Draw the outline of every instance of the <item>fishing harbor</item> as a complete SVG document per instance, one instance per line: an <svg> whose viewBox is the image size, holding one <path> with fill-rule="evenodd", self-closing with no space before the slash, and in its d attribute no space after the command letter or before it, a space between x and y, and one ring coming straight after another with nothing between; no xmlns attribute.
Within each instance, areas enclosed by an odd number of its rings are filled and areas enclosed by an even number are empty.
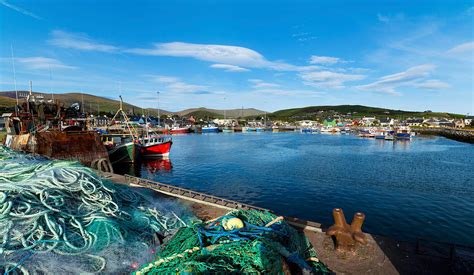
<svg viewBox="0 0 474 275"><path fill-rule="evenodd" d="M212 222L215 218L224 217L229 211L240 220L256 218L231 211L254 211L266 213L281 213L290 212L278 221L278 216L265 216L260 223L254 221L256 226L271 227L270 223L277 224L279 228L285 224L304 234L314 248L311 257L300 254L303 259L313 259L305 264L292 258L285 260L287 267L282 262L283 270L309 269L316 273L324 273L330 271L338 273L354 272L359 273L409 273L432 268L433 273L448 273L454 271L470 270L471 247L460 245L463 241L469 243L469 238L437 243L434 238L424 239L419 237L425 234L416 235L411 239L403 240L405 236L398 241L375 234L362 233L363 225L369 230L383 235L384 231L379 225L375 227L371 220L378 215L359 202L355 205L349 206L350 211L358 211L357 207L362 207L370 220L365 224L362 218L357 229L359 237L351 239L348 251L342 250L338 252L338 247L344 247L344 242L336 237L347 229L347 222L333 212L334 221L331 217L331 209L337 206L328 198L318 203L318 208L327 209L313 222L303 219L316 209L307 209L302 212L292 212L291 207L275 204L259 197L265 198L270 194L265 194L260 191L260 195L247 196L245 192L239 195L227 186L206 188L206 184L222 184L223 179L207 174L202 175L201 168L212 167L217 163L235 163L236 160L224 159L216 159L228 154L216 154L216 148L228 148L232 150L233 146L229 143L216 147L215 142L209 143L210 139L222 139L235 144L239 144L239 140L252 143L262 148L276 146L286 148L278 145L282 142L292 143L296 140L305 146L322 139L331 148L331 141L338 140L343 143L354 142L375 142L374 146L381 146L377 151L385 152L385 146L393 144L392 150L398 148L410 148L410 146L421 146L426 140L411 133L410 127L402 127L396 130L386 127L332 127L326 126L309 128L295 128L290 131L274 131L275 128L241 127L241 133L223 132L218 135L218 127L207 124L200 134L177 133L169 135L159 134L161 128L145 127L138 127L132 124L123 109L121 103L110 125L94 128L93 123L69 111L72 116L66 117L51 107L59 104L52 102L48 105L42 98L37 98L32 95L22 109L28 111L9 117L5 144L7 148L51 159L78 160L83 164L93 168L98 172L88 172L82 168L77 168L79 172L62 172L61 166L52 170L58 174L62 181L68 179L71 185L80 173L99 173L104 180L111 180L112 183L140 189L144 187L161 195L150 199L148 193L147 201L161 201L160 196L176 199L182 204L187 205L189 213L183 214L186 218L194 216L202 221L209 221L213 230L219 229ZM150 254L121 267L129 272L135 271L147 273L162 265L163 261L157 263ZM185 218L176 218L171 226L163 225L161 220L157 220L151 230L165 236L173 236L170 230L191 225ZM199 250L191 250L200 245L189 247L177 248L161 257L172 263L171 268L178 268L183 262L174 260L177 255L191 254ZM117 229L103 229L108 226L84 221L86 227L91 228L88 234L98 234L104 230L113 237L106 242L111 244L122 237L110 233ZM1 175L11 183L17 181L23 184L29 179L36 177L37 173L27 174L23 171L18 171L15 177L7 173ZM102 254L96 256L94 266L99 267L98 271L112 272L106 264L107 258ZM193 163L197 171L189 171L177 177L167 173L177 170L181 173L190 168L179 169L180 162ZM145 162L155 168L139 171L140 177L129 176L137 166ZM202 183L194 187L205 192L199 192L179 186L190 184L193 180L188 175L197 175L195 180ZM155 208L145 209L146 219L158 219ZM123 172L124 176L110 173L120 171L116 165L130 166L132 170ZM185 160L193 155L202 160L214 160L208 164ZM34 251L50 250L46 244L32 242L36 247ZM164 143L168 147L147 153L148 145L161 147ZM8 270L24 269L21 263L17 262L8 266ZM248 146L247 150L241 150L243 154L264 156L265 155L249 153L256 149ZM52 111L41 113L36 106L43 104ZM176 185L167 184L145 179L150 177L161 179ZM243 265L230 261L227 271ZM279 254L287 257L293 252L279 249ZM283 160L291 161L292 157L291 151L287 151ZM15 161L16 156L6 151L6 158ZM105 218L116 210L106 208ZM228 238L238 240L242 236L224 235ZM153 234L149 232L152 242L147 246L153 250L153 244ZM91 244L95 251L102 251L102 244L98 248ZM162 215L177 216L172 213L166 213L161 210ZM196 151L191 154L185 152L184 148ZM253 171L242 163L237 166ZM11 164L5 166L6 171L13 169ZM235 180L227 174L225 181ZM288 265L288 261L295 261L296 266ZM152 266L145 264L144 260L151 261ZM261 271L271 267L264 264ZM259 182L257 177L257 181L248 179L248 183ZM279 191L283 186L274 185ZM48 160L44 160L48 172ZM209 194L220 192L219 196ZM233 175L246 176L235 172ZM207 139L208 145L201 143ZM191 148L201 148L199 152ZM63 253L64 247L57 251ZM15 212L24 211L23 207ZM273 148L270 152L279 152ZM85 154L76 154L77 150ZM223 234L223 232L217 232L211 234ZM443 247L440 253L437 247ZM391 221L386 225L391 227ZM281 203L285 200L282 196ZM325 226L318 222L324 222ZM174 239L168 239L169 243ZM299 168L293 167L295 171ZM299 194L294 197L303 196ZM328 226L334 223L333 227ZM143 229L131 228L135 230Z"/></svg>
<svg viewBox="0 0 474 275"><path fill-rule="evenodd" d="M474 274L474 118L473 99L474 9L472 1L438 1L428 4L421 1L159 1L60 1L0 0L0 275L89 274L298 274Z"/></svg>

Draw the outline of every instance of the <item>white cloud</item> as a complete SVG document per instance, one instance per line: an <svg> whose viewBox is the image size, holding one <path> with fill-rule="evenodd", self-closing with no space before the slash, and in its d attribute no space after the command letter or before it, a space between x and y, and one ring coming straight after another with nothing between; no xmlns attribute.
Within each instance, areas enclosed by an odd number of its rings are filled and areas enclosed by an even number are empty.
<svg viewBox="0 0 474 275"><path fill-rule="evenodd" d="M291 90L279 88L267 88L265 89L258 89L253 92L256 94L261 94L277 96L282 96L301 97L321 97L325 95L327 93L322 92L307 90Z"/></svg>
<svg viewBox="0 0 474 275"><path fill-rule="evenodd" d="M169 43L155 43L153 48L138 48L125 50L126 52L143 55L166 56L185 57L189 57L209 62L232 65L241 67L254 68L263 68L281 71L305 71L314 69L314 66L299 66L277 61L269 61L261 54L251 49L243 47L224 45L202 44L196 44L181 42L171 42Z"/></svg>
<svg viewBox="0 0 474 275"><path fill-rule="evenodd" d="M473 52L474 50L474 41L470 41L472 42L467 42L456 46L447 51L448 54L460 54L468 52Z"/></svg>
<svg viewBox="0 0 474 275"><path fill-rule="evenodd" d="M304 72L299 75L304 81L303 83L309 86L326 88L333 89L337 89L344 88L344 83L347 82L361 80L365 78L365 75L355 74L348 74L340 73L329 71L317 71L315 72Z"/></svg>
<svg viewBox="0 0 474 275"><path fill-rule="evenodd" d="M347 62L337 57L321 56L312 55L310 59L310 64L330 64L341 63L345 63Z"/></svg>
<svg viewBox="0 0 474 275"><path fill-rule="evenodd" d="M29 11L12 4L11 4L6 1L1 0L0 3L1 4L24 15L40 20L42 20L42 18L35 14Z"/></svg>
<svg viewBox="0 0 474 275"><path fill-rule="evenodd" d="M430 90L442 90L449 89L451 86L447 83L443 82L439 80L431 79L432 80L427 80L423 82L416 84L415 86L418 88Z"/></svg>
<svg viewBox="0 0 474 275"><path fill-rule="evenodd" d="M209 66L212 68L223 69L228 72L245 72L249 71L248 69L234 65L226 64L213 64Z"/></svg>
<svg viewBox="0 0 474 275"><path fill-rule="evenodd" d="M156 75L158 76L151 76L152 80L164 84L165 88L168 92L179 93L187 93L202 94L206 93L206 94L210 93L208 90L209 86L190 84L180 80L180 78L171 76Z"/></svg>
<svg viewBox="0 0 474 275"><path fill-rule="evenodd" d="M49 58L43 57L27 57L23 58L15 58L15 60L22 64L26 67L30 69L76 69L77 67L66 65L64 64L60 61L56 59Z"/></svg>
<svg viewBox="0 0 474 275"><path fill-rule="evenodd" d="M249 79L248 81L252 83L253 83L253 88L257 89L264 88L274 87L278 87L281 85L274 83L264 82L263 80L257 79Z"/></svg>
<svg viewBox="0 0 474 275"><path fill-rule="evenodd" d="M402 72L381 77L379 80L369 84L358 86L356 87L361 90L373 91L377 91L384 92L392 94L399 94L394 90L398 87L403 86L411 86L424 85L420 82L422 81L431 75L432 72L435 68L435 66L431 64L425 64L423 65L415 66L408 69ZM440 83L435 83L431 82L432 87L437 84L439 86ZM425 86L430 85L429 81L425 82Z"/></svg>
<svg viewBox="0 0 474 275"><path fill-rule="evenodd" d="M51 31L51 39L47 41L53 45L58 47L74 49L88 51L113 52L119 50L119 48L115 46L101 43L95 41L86 35L78 33L70 33L58 30Z"/></svg>

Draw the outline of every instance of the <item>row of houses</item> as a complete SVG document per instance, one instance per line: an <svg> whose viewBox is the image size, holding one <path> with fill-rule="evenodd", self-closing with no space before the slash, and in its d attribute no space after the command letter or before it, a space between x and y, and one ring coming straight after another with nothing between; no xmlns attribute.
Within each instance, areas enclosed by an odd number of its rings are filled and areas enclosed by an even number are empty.
<svg viewBox="0 0 474 275"><path fill-rule="evenodd" d="M402 120L386 117L387 118L366 117L355 119L344 118L346 119L327 118L322 122L310 120L303 120L296 122L297 126L308 128L319 126L335 127L336 126L342 127L349 126L361 126L366 127L375 126L388 127L399 126L422 127L431 127L435 128L442 127L457 127L455 128L473 127L474 116L467 116L464 118L457 119L437 118L410 118Z"/></svg>

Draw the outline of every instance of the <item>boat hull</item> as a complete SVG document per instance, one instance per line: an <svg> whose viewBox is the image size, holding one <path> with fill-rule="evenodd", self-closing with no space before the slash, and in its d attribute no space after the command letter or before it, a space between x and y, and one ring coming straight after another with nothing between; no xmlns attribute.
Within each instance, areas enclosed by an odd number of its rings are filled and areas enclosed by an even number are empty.
<svg viewBox="0 0 474 275"><path fill-rule="evenodd" d="M34 154L38 154L50 158L68 160L76 160L89 167L95 161L102 159L110 160L106 149L102 143L98 134L92 131L74 131L70 132L62 131L46 131L33 134L25 134L15 135L7 134L5 142L5 146L17 151L21 151Z"/></svg>
<svg viewBox="0 0 474 275"><path fill-rule="evenodd" d="M202 133L218 133L219 131L220 130L216 127L211 127L207 128L203 127L202 129Z"/></svg>
<svg viewBox="0 0 474 275"><path fill-rule="evenodd" d="M190 128L174 128L176 129L171 129L170 132L170 134L185 134L190 133Z"/></svg>
<svg viewBox="0 0 474 275"><path fill-rule="evenodd" d="M411 136L411 134L409 133L397 133L396 136L397 139L402 140L410 140Z"/></svg>
<svg viewBox="0 0 474 275"><path fill-rule="evenodd" d="M132 142L128 142L123 144L122 144L115 146L117 147L112 148L108 151L109 155L109 158L112 164L121 163L127 163L134 162L135 158L136 158L135 149L135 144Z"/></svg>
<svg viewBox="0 0 474 275"><path fill-rule="evenodd" d="M136 144L139 153L141 157L150 158L164 158L169 157L169 153L171 148L172 142L171 140L165 142L157 144L149 145L145 146L140 144Z"/></svg>

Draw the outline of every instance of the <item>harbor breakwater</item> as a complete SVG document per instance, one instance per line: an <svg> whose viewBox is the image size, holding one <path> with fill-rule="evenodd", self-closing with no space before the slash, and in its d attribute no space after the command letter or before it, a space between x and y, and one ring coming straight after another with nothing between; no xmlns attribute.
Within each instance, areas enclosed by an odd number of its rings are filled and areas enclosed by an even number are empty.
<svg viewBox="0 0 474 275"><path fill-rule="evenodd" d="M450 139L474 144L474 128L473 130L467 129L445 128L418 128L414 131L418 134L427 135L436 135L445 137Z"/></svg>

